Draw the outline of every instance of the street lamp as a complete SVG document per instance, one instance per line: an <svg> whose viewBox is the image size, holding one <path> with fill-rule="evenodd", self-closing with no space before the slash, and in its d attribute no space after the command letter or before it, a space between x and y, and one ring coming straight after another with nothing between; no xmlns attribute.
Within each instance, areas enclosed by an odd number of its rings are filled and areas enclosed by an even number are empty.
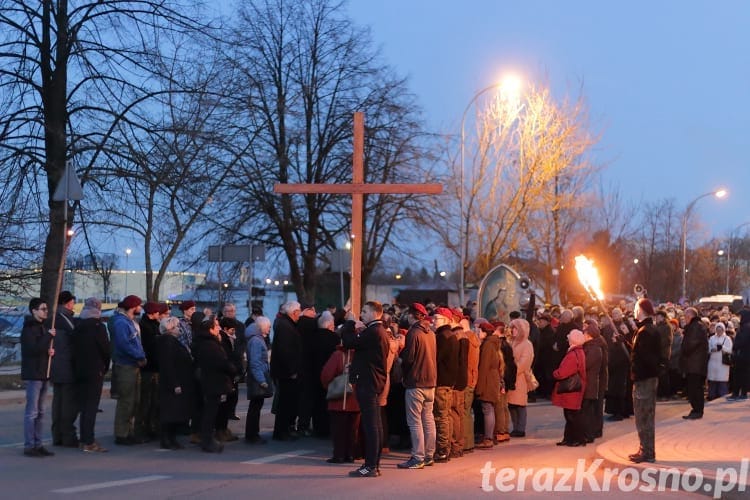
<svg viewBox="0 0 750 500"><path fill-rule="evenodd" d="M475 93L467 105L463 113L461 123L460 150L460 185L459 200L460 206L459 210L460 218L460 257L459 296L460 306L464 307L465 269L465 262L468 249L468 214L464 217L464 189L465 155L465 123L468 111L480 96L491 90L499 88L506 88L512 92L516 92L520 86L520 80L516 77L512 76L508 76L501 81L488 86Z"/></svg>
<svg viewBox="0 0 750 500"><path fill-rule="evenodd" d="M687 268L686 260L687 254L687 225L690 214L697 201L706 197L713 196L719 199L723 198L727 195L727 191L723 189L721 189L711 192L705 193L697 197L690 202L687 207L682 220L682 233L681 237L682 249L682 266L681 270L682 282L682 299L687 300L686 280Z"/></svg>
<svg viewBox="0 0 750 500"><path fill-rule="evenodd" d="M129 264L128 266L129 256L132 251L130 248L126 248L125 251L126 256L125 277L125 291L124 296L128 296L128 282Z"/></svg>

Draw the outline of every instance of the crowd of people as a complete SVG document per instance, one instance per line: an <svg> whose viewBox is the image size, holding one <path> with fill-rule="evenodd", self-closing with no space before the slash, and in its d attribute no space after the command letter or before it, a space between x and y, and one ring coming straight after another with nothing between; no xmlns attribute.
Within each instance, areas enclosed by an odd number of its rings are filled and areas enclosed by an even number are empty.
<svg viewBox="0 0 750 500"><path fill-rule="evenodd" d="M691 409L684 419L703 418L704 401L726 396L729 401L746 399L750 376L750 311L705 310L668 304L656 307L647 297L611 308L542 306L511 312L508 323L476 317L473 309L416 303L407 306L365 302L359 317L331 306L319 314L313 305L291 301L282 305L273 322L256 310L246 322L238 321L234 304L225 304L220 318L208 309L197 313L194 301L180 303L181 317L172 316L167 304L141 301L137 296L126 296L106 325L101 316L101 301L87 298L79 317L74 317L75 296L65 291L60 294L53 322L42 299L31 299L22 335L22 378L26 381L27 401L24 422L24 454L37 457L53 455L41 441L45 395L50 381L53 385L52 428L53 445L77 447L88 453L107 451L95 440L94 429L104 377L111 365L111 395L117 399L114 428L116 445L132 445L159 438L162 449L183 449L177 437L185 433L206 452L222 452L224 442L238 439L227 426L235 418L241 380L246 383L248 404L244 441L252 446L267 443L260 433L260 416L265 400L270 398L275 419L271 439L285 441L311 436L332 439L331 463L365 462L349 474L356 477L379 477L381 455L392 447L410 450L410 457L397 468L416 469L457 459L476 450L487 450L527 435L528 402L546 398L563 410L564 430L558 446L584 446L603 436L605 418L614 421L634 416L641 447L629 457L634 462L654 462L655 402L685 396ZM79 415L80 434L74 424Z"/></svg>

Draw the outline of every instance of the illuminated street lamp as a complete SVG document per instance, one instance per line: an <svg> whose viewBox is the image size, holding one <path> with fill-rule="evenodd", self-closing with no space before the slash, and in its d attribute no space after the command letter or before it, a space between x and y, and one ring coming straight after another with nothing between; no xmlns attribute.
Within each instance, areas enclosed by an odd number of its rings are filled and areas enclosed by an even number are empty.
<svg viewBox="0 0 750 500"><path fill-rule="evenodd" d="M460 150L460 186L459 199L460 207L459 211L460 217L460 233L459 237L460 251L459 299L461 307L464 307L465 269L465 265L468 243L468 213L464 220L464 199L465 155L465 122L469 110L480 96L493 89L502 88L506 89L509 94L517 94L520 88L520 79L515 76L508 76L501 81L486 87L475 93L467 105L463 113L461 123Z"/></svg>
<svg viewBox="0 0 750 500"><path fill-rule="evenodd" d="M125 291L124 296L128 296L128 282L129 264L128 266L129 256L132 251L130 248L126 248L125 251L126 256L125 277Z"/></svg>
<svg viewBox="0 0 750 500"><path fill-rule="evenodd" d="M691 212L697 201L706 197L713 196L719 199L723 198L727 195L727 191L723 189L721 189L711 192L705 193L692 200L687 207L682 220L682 233L681 237L682 249L682 266L681 270L682 282L682 298L687 300L687 287L686 276L688 271L686 262L687 252L687 225Z"/></svg>

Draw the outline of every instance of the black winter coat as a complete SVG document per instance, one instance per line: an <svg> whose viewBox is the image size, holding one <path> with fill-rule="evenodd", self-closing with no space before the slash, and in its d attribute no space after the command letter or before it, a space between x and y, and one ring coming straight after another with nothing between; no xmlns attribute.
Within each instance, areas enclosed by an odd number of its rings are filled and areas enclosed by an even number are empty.
<svg viewBox="0 0 750 500"><path fill-rule="evenodd" d="M75 381L74 372L74 361L72 339L72 333L75 327L77 321L73 318L73 312L66 308L59 306L55 320L55 327L56 333L53 344L55 351L52 361L50 378L53 383L72 383Z"/></svg>
<svg viewBox="0 0 750 500"><path fill-rule="evenodd" d="M149 318L144 314L139 323L141 330L141 343L146 356L147 364L141 368L142 371L155 372L159 372L159 367L157 349L157 339L160 335L159 328L159 321Z"/></svg>
<svg viewBox="0 0 750 500"><path fill-rule="evenodd" d="M100 318L87 318L79 321L72 333L72 339L75 377L76 381L95 381L103 378L109 368L111 348L109 338L105 324Z"/></svg>
<svg viewBox="0 0 750 500"><path fill-rule="evenodd" d="M458 340L450 325L446 324L438 328L435 333L436 338L437 360L437 386L454 388L458 376L459 362L459 347Z"/></svg>
<svg viewBox="0 0 750 500"><path fill-rule="evenodd" d="M517 372L517 367L512 347L503 336L500 339L500 348L503 358L504 366L503 379L506 391L515 390L516 388Z"/></svg>
<svg viewBox="0 0 750 500"><path fill-rule="evenodd" d="M638 381L659 376L661 360L661 343L658 331L656 329L651 318L646 318L642 323L635 334L633 341L633 346L631 354L631 380Z"/></svg>
<svg viewBox="0 0 750 500"><path fill-rule="evenodd" d="M232 393L233 389L233 380L237 372L237 368L229 359L219 339L209 334L200 334L193 338L192 351L200 376L200 386L204 395L215 396Z"/></svg>
<svg viewBox="0 0 750 500"><path fill-rule="evenodd" d="M295 323L286 315L280 315L275 321L273 327L274 335L272 345L272 351L270 364L271 376L275 379L285 380L293 377L302 375L302 339Z"/></svg>
<svg viewBox="0 0 750 500"><path fill-rule="evenodd" d="M350 320L344 323L342 327L342 342L345 349L354 349L354 355L350 369L350 381L360 387L370 388L376 394L380 394L385 387L387 371L387 359L390 348L388 336L382 321L378 320L370 322L365 329L358 334L355 330L355 322Z"/></svg>
<svg viewBox="0 0 750 500"><path fill-rule="evenodd" d="M685 327L683 331L683 338L679 366L681 371L686 374L693 374L706 376L707 372L708 356L708 331L699 318L695 317Z"/></svg>
<svg viewBox="0 0 750 500"><path fill-rule="evenodd" d="M173 335L160 335L156 343L157 353L161 361L159 365L159 387L160 419L162 423L179 423L188 421L194 409L195 388L193 362L190 352ZM175 394L175 387L181 387L181 394Z"/></svg>
<svg viewBox="0 0 750 500"><path fill-rule="evenodd" d="M24 322L21 335L21 354L22 358L21 367L21 376L22 380L48 380L47 372L48 360L48 351L52 337L48 332L48 328L42 323L34 319L33 316L27 316Z"/></svg>

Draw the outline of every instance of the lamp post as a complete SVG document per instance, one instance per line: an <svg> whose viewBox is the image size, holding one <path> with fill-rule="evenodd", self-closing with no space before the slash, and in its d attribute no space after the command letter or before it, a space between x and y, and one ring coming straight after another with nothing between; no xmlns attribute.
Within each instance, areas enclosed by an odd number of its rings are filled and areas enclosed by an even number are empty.
<svg viewBox="0 0 750 500"><path fill-rule="evenodd" d="M687 268L686 260L687 254L687 225L692 209L699 200L710 196L714 196L719 199L724 198L728 192L722 188L718 190L705 193L697 197L690 202L687 207L682 220L682 232L681 236L682 252L682 266L681 270L682 280L682 299L687 300L686 280Z"/></svg>
<svg viewBox="0 0 750 500"><path fill-rule="evenodd" d="M128 266L129 256L132 252L131 248L126 248L125 251L126 258L125 275L125 291L124 296L128 296L128 284L129 264Z"/></svg>
<svg viewBox="0 0 750 500"><path fill-rule="evenodd" d="M460 148L460 190L459 194L460 234L460 263L459 286L459 296L460 306L464 307L465 269L465 262L468 249L468 224L469 214L464 219L464 195L465 149L465 123L468 112L479 97L491 90L503 87L513 86L517 88L519 83L518 79L509 77L502 81L495 83L484 88L475 93L467 105L463 113L461 123Z"/></svg>
<svg viewBox="0 0 750 500"><path fill-rule="evenodd" d="M345 244L345 249L337 249L339 270L340 286L340 300L342 310L345 306L345 301L344 274L344 256L345 252L351 250L351 242L347 241Z"/></svg>

